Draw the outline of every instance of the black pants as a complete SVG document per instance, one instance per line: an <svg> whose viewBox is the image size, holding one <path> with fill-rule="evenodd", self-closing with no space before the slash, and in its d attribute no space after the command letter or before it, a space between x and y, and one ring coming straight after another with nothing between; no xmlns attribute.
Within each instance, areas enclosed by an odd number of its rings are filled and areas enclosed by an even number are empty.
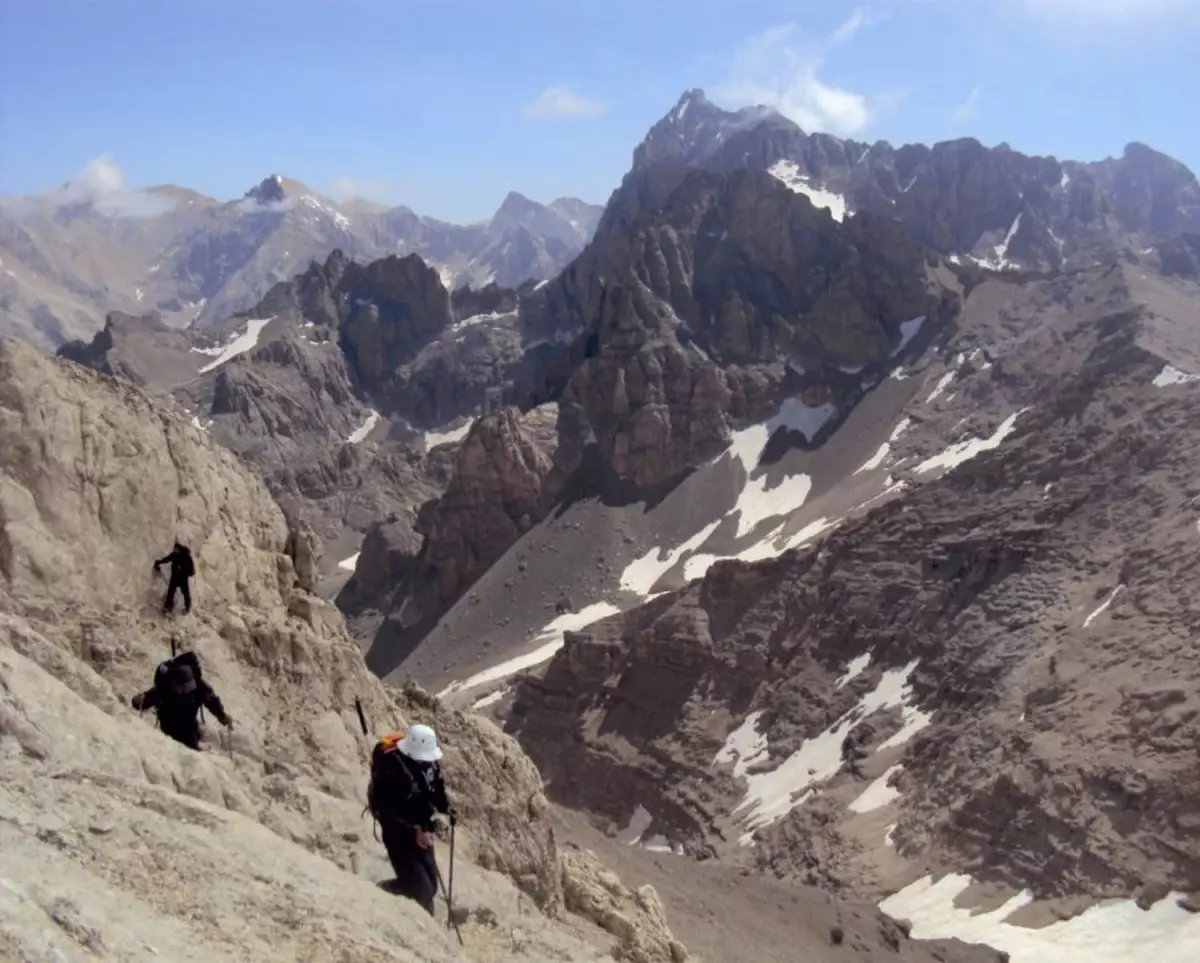
<svg viewBox="0 0 1200 963"><path fill-rule="evenodd" d="M413 829L396 829L385 825L382 829L383 841L396 877L396 892L418 902L432 917L438 888L438 872L434 850L417 847Z"/></svg>
<svg viewBox="0 0 1200 963"><path fill-rule="evenodd" d="M163 608L164 613L174 613L175 595L177 590L182 593L184 606L183 610L185 614L189 613L191 608L191 597L188 579L172 577L169 582Z"/></svg>

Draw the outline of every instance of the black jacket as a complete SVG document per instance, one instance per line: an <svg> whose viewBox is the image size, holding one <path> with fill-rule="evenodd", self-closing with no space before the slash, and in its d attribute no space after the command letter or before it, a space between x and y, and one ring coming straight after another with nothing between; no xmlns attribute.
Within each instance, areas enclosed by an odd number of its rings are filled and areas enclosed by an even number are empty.
<svg viewBox="0 0 1200 963"><path fill-rule="evenodd" d="M421 763L406 757L397 749L387 753L385 761L372 781L368 791L369 805L384 830L399 831L414 834L416 829L434 830L434 813L450 814L451 808L439 763Z"/></svg>
<svg viewBox="0 0 1200 963"><path fill-rule="evenodd" d="M182 582L191 577L195 574L194 561L189 548L177 544L168 555L155 561L154 566L156 570L163 564L169 564L171 569L170 575L171 581Z"/></svg>
<svg viewBox="0 0 1200 963"><path fill-rule="evenodd" d="M140 710L155 709L160 727L165 734L192 748L198 747L200 736L198 713L202 707L207 709L224 725L229 725L229 718L219 697L206 681L201 680L193 691L184 697L164 699L162 690L157 687L153 687L133 698L133 707Z"/></svg>

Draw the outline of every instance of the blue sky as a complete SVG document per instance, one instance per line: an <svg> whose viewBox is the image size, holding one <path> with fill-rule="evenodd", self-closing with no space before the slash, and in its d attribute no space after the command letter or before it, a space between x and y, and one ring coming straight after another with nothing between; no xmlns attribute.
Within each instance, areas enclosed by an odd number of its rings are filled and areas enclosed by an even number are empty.
<svg viewBox="0 0 1200 963"><path fill-rule="evenodd" d="M488 217L511 188L543 201L568 194L603 203L628 167L633 147L686 88L697 86L728 107L749 100L772 103L811 129L823 129L862 140L937 141L966 135L1026 151L1089 160L1115 154L1130 140L1141 140L1200 169L1200 68L1200 0L881 0L856 3L760 0L251 0L0 0L0 193L32 193L56 187L102 156L107 176L138 187L168 181L226 199L276 171L338 196L352 191L458 222Z"/></svg>

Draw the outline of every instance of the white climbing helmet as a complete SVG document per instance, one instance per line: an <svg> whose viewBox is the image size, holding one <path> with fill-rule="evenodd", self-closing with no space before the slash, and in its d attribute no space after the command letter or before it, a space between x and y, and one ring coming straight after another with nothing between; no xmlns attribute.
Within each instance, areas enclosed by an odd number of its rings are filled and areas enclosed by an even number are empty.
<svg viewBox="0 0 1200 963"><path fill-rule="evenodd" d="M418 762L435 762L440 760L443 754L437 743L437 737L432 727L420 724L411 727L404 739L396 747L406 756Z"/></svg>

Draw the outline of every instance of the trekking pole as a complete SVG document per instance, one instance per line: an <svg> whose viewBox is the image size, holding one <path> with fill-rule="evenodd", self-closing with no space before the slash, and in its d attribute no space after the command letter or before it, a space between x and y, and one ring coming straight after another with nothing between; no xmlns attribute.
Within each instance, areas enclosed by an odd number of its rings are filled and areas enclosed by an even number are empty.
<svg viewBox="0 0 1200 963"><path fill-rule="evenodd" d="M360 699L356 695L355 700L355 707L364 737L369 737L368 727Z"/></svg>
<svg viewBox="0 0 1200 963"><path fill-rule="evenodd" d="M449 879L446 898L447 902L448 928L453 921L453 892L454 870L455 838L456 817L452 817L450 821L450 850L448 875ZM462 942L461 933L458 933L458 925L454 923L455 928L461 946Z"/></svg>
<svg viewBox="0 0 1200 963"><path fill-rule="evenodd" d="M439 869L436 870L439 885L442 891L442 894L447 903L447 929L453 928L459 941L460 945L464 945L463 939L458 925L454 918L452 900L448 893L447 887ZM453 865L453 855L451 857L451 868ZM451 881L452 879L452 867L451 869ZM453 853L453 846L451 852Z"/></svg>

